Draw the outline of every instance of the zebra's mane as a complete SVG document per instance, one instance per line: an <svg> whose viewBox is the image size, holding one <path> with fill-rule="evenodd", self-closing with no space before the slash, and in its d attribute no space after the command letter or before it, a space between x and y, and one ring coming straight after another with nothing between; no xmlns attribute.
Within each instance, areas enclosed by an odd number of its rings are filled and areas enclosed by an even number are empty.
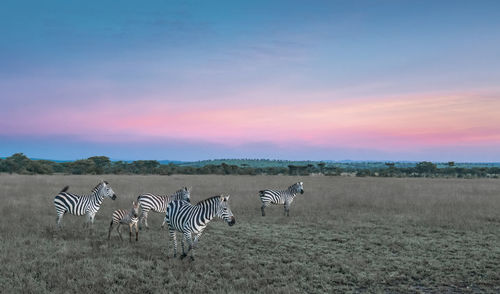
<svg viewBox="0 0 500 294"><path fill-rule="evenodd" d="M91 194L95 194L103 184L103 183L107 185L109 183L106 181L104 181L99 183L91 190Z"/></svg>
<svg viewBox="0 0 500 294"><path fill-rule="evenodd" d="M200 205L204 205L202 204L207 203L213 200L215 200L217 202L221 200L219 199L223 196L221 195L216 195L200 201L197 204L196 202L196 206ZM218 199L220 200L217 200Z"/></svg>
<svg viewBox="0 0 500 294"><path fill-rule="evenodd" d="M288 188L289 191L293 192L297 192L298 190L299 183L297 183L299 182L295 183L289 187Z"/></svg>
<svg viewBox="0 0 500 294"><path fill-rule="evenodd" d="M180 189L173 193L171 196L175 196L183 194L186 189L186 187L184 187Z"/></svg>

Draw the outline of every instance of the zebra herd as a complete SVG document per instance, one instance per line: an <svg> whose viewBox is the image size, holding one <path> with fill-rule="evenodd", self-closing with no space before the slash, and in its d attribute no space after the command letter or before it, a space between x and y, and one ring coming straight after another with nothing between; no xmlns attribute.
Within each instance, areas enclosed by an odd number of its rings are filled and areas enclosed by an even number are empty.
<svg viewBox="0 0 500 294"><path fill-rule="evenodd" d="M132 201L132 208L128 210L114 210L112 217L108 234L109 241L113 225L117 224L117 229L120 239L123 239L120 230L121 225L129 225L130 243L132 239L132 229L135 228L136 241L138 241L138 225L144 223L146 228L149 228L147 220L150 211L166 214L161 227L168 223L169 234L174 243L174 257L177 257L177 248L176 231L182 232L184 238L181 238L182 253L181 258L187 257L187 253L191 252L191 259L194 259L194 250L202 233L210 221L215 217L222 219L227 222L230 227L237 223L229 205L229 195L221 195L210 197L195 204L191 204L190 195L191 188L184 187L171 195L157 195L149 193L139 195L136 201ZM64 187L54 199L57 216L56 221L57 227L60 228L62 219L65 213L81 216L86 214L87 218L86 226L94 224L94 218L106 196L114 201L117 197L107 181L102 181L87 195L78 195L67 192L68 186ZM273 190L269 189L258 191L262 203L261 210L263 216L265 216L265 208L270 205L284 205L285 215L289 217L289 208L295 197L300 193L304 194L303 182L298 182L283 190ZM186 252L184 246L184 239L186 240L188 247Z"/></svg>

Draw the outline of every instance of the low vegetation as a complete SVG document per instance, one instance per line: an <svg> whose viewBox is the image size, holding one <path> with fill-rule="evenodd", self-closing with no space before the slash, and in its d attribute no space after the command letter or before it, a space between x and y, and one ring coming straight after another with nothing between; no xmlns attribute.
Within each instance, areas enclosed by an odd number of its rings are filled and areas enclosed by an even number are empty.
<svg viewBox="0 0 500 294"><path fill-rule="evenodd" d="M85 159L73 161L60 162L45 160L32 160L21 153L17 153L0 161L0 172L23 174L113 174L140 174L144 175L153 174L165 175L182 174L190 175L199 174L236 175L291 175L302 176L318 174L332 176L348 175L363 177L369 176L374 177L425 177L466 178L498 178L500 174L500 163L460 163L450 162L446 163L418 162L359 162L355 161L337 162L326 162L304 161L230 159L189 162L170 162L151 160L141 160L128 162L122 161L111 161L107 156L95 156Z"/></svg>
<svg viewBox="0 0 500 294"><path fill-rule="evenodd" d="M105 200L91 231L83 228L84 217L65 215L62 231L55 230L54 196L67 184L74 193L88 193L101 177L86 175L16 175L0 174L1 215L0 276L3 291L14 293L156 293L179 292L224 293L228 292L251 293L332 293L336 292L443 293L460 293L500 292L500 234L498 228L500 221L500 187L497 179L457 179L341 177L179 175L169 176L105 175L118 197L117 201ZM151 213L149 231L140 231L138 242L120 241L116 234L107 242L107 232L113 209L128 207L141 192L170 193L183 186L194 186L190 198L195 202L220 193L231 193L231 207L237 222L232 228L222 221L212 221L200 241L195 261L173 259L167 231L159 230L163 215ZM304 181L305 193L297 197L290 209L290 217L283 217L283 207L269 206L266 217L261 217L257 191L263 188L284 188L298 180Z"/></svg>

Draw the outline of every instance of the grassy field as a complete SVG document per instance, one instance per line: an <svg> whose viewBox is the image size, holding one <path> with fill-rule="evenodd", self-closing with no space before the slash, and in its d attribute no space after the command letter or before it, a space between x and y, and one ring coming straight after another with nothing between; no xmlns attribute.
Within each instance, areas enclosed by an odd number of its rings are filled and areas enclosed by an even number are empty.
<svg viewBox="0 0 500 294"><path fill-rule="evenodd" d="M191 292L212 293L238 292L289 293L375 292L406 293L500 292L500 180L420 179L404 178L303 177L305 193L297 197L290 210L290 218L283 217L283 207L268 207L266 217L261 217L257 191L263 188L285 188L300 178L288 176L104 176L119 197L116 201L106 199L98 214L92 231L82 228L85 218L65 215L61 232L55 229L55 211L52 198L67 184L71 193L88 193L101 177L97 176L26 176L1 174L0 179L1 223L0 266L0 293L111 293L127 291L131 293ZM151 230L139 232L139 242L120 241L115 231L108 243L107 232L113 209L129 208L132 201L142 192L170 194L182 186L192 186L192 202L222 193L231 193L230 203L237 222L232 228L220 220L212 220L200 241L195 261L173 259L167 231L159 230L163 215L151 213L149 220Z"/></svg>

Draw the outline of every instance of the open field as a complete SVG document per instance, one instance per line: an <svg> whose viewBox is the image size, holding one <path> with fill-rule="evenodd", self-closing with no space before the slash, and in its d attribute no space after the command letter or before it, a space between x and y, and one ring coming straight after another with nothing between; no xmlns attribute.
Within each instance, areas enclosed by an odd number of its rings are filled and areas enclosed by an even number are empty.
<svg viewBox="0 0 500 294"><path fill-rule="evenodd" d="M500 292L500 180L474 180L394 178L301 177L305 191L291 206L289 218L283 216L283 206L266 208L267 217L261 217L257 191L263 188L285 188L300 178L289 176L78 176L26 176L1 174L0 179L1 223L0 266L0 292L13 293L79 292L106 293L123 292L138 293L179 292L183 290L202 293L241 292L303 293L324 292L422 292L426 293L459 292ZM149 220L151 230L139 232L139 242L130 244L127 237L122 243L114 230L111 241L107 242L107 232L112 212L115 208L129 208L132 201L142 192L169 194L184 185L193 187L191 196L193 202L221 193L231 193L230 203L237 222L232 228L220 220L212 220L200 241L195 261L174 259L170 250L167 255L168 233L159 229L163 215L151 213ZM106 198L97 216L92 233L82 227L85 218L65 214L62 231L55 230L55 211L52 198L66 185L70 185L69 191L80 194L88 193L100 178L107 179L119 198L115 201Z"/></svg>

